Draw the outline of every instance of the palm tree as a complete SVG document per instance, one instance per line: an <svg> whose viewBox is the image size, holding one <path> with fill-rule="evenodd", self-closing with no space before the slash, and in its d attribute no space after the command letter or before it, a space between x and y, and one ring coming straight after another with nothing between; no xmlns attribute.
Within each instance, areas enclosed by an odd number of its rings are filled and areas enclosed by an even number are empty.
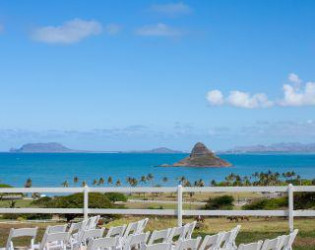
<svg viewBox="0 0 315 250"><path fill-rule="evenodd" d="M32 186L32 182L31 178L28 178L25 183L24 186L26 188L30 188Z"/></svg>
<svg viewBox="0 0 315 250"><path fill-rule="evenodd" d="M162 181L165 183L168 182L168 178L167 177L163 177Z"/></svg>
<svg viewBox="0 0 315 250"><path fill-rule="evenodd" d="M98 184L98 181L95 179L94 178L92 185L94 185L94 186Z"/></svg>
<svg viewBox="0 0 315 250"><path fill-rule="evenodd" d="M121 186L121 182L119 178L118 180L117 180L115 185L118 187L119 186Z"/></svg>
<svg viewBox="0 0 315 250"><path fill-rule="evenodd" d="M86 181L83 181L82 183L82 187L85 187L87 185Z"/></svg>
<svg viewBox="0 0 315 250"><path fill-rule="evenodd" d="M103 177L100 177L99 182L98 180L98 185L103 185L105 182Z"/></svg>
<svg viewBox="0 0 315 250"><path fill-rule="evenodd" d="M69 184L67 180L65 180L62 184L63 187L69 187Z"/></svg>
<svg viewBox="0 0 315 250"><path fill-rule="evenodd" d="M109 176L107 182L108 184L112 184L113 182L113 180L111 176Z"/></svg>
<svg viewBox="0 0 315 250"><path fill-rule="evenodd" d="M216 186L217 184L215 180L213 180L215 179L211 180L210 185L212 186Z"/></svg>
<svg viewBox="0 0 315 250"><path fill-rule="evenodd" d="M78 183L79 179L76 175L73 179L73 183L76 184Z"/></svg>
<svg viewBox="0 0 315 250"><path fill-rule="evenodd" d="M140 181L141 183L145 184L147 180L146 176L141 176Z"/></svg>

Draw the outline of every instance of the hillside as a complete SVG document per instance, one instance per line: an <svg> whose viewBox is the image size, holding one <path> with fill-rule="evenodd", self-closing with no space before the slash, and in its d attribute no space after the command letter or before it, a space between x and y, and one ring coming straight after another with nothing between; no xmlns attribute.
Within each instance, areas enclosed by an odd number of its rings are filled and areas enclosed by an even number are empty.
<svg viewBox="0 0 315 250"><path fill-rule="evenodd" d="M52 142L50 143L30 143L22 145L20 148L16 149L12 148L11 150L10 148L10 152L15 153L62 153L81 152L71 149L70 149L62 145L62 144Z"/></svg>

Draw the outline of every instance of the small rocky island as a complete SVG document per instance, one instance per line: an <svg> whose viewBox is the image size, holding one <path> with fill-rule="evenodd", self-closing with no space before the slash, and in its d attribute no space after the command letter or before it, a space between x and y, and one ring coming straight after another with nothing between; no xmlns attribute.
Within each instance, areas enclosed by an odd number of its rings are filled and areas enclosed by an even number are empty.
<svg viewBox="0 0 315 250"><path fill-rule="evenodd" d="M192 150L190 155L187 157L177 162L170 166L179 167L228 167L232 164L222 159L217 156L211 151L203 144L204 143L199 142L197 143L196 143Z"/></svg>

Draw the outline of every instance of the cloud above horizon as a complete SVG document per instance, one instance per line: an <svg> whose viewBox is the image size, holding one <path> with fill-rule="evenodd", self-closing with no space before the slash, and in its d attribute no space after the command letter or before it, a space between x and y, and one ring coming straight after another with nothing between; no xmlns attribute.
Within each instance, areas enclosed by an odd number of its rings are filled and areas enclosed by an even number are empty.
<svg viewBox="0 0 315 250"><path fill-rule="evenodd" d="M284 84L282 89L283 93L283 97L281 99L273 101L269 100L268 96L264 93L260 93L250 94L250 93L237 90L230 91L228 96L226 98L221 91L216 89L207 92L206 98L208 102L211 106L220 106L225 105L234 107L251 109L256 108L266 108L274 106L308 106L315 105L315 82L306 82L304 85L303 82L297 74L291 73L288 77L289 84Z"/></svg>
<svg viewBox="0 0 315 250"><path fill-rule="evenodd" d="M150 8L150 10L156 13L166 15L166 16L173 17L181 15L186 15L191 13L192 11L191 7L181 2L177 3L173 3L161 4L153 4Z"/></svg>
<svg viewBox="0 0 315 250"><path fill-rule="evenodd" d="M103 29L102 25L98 22L93 20L85 20L77 18L72 20L64 22L61 26L46 26L37 28L33 30L31 34L31 38L36 41L52 44L69 44L76 43L90 36L99 35ZM113 31L113 27L111 30Z"/></svg>
<svg viewBox="0 0 315 250"><path fill-rule="evenodd" d="M163 23L156 23L158 24L150 25L146 25L137 29L136 29L135 33L140 36L163 37L178 37L182 35L183 35L183 31L180 30L180 29L172 27Z"/></svg>

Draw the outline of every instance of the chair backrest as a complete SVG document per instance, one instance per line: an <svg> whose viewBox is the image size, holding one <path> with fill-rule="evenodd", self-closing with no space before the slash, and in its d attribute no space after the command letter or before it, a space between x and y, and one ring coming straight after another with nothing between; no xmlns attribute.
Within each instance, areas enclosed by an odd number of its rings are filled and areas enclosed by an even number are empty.
<svg viewBox="0 0 315 250"><path fill-rule="evenodd" d="M32 249L32 246L36 237L38 228L37 227L35 228L23 228L17 229L11 228L7 241L6 245L6 249L9 250L9 249L13 250L14 248L12 240L15 238L20 237L31 237L30 245Z"/></svg>
<svg viewBox="0 0 315 250"><path fill-rule="evenodd" d="M87 223L85 229L85 230L94 229L95 229L98 224L98 223L100 219L100 215L95 216L91 217L87 220Z"/></svg>
<svg viewBox="0 0 315 250"><path fill-rule="evenodd" d="M119 237L107 237L105 238L91 239L88 243L87 250L111 249L115 249L118 244L119 240Z"/></svg>
<svg viewBox="0 0 315 250"><path fill-rule="evenodd" d="M187 239L189 240L184 239L179 241L176 248L178 250L197 250L199 246L201 239L201 237L197 237L196 239Z"/></svg>
<svg viewBox="0 0 315 250"><path fill-rule="evenodd" d="M205 236L205 237L201 244L199 248L199 250L215 250L219 249L222 243L222 238L223 240L224 233L220 232L220 233L213 235L209 235Z"/></svg>
<svg viewBox="0 0 315 250"><path fill-rule="evenodd" d="M263 243L263 241L259 241L255 243L245 244L240 244L238 248L238 250L260 250Z"/></svg>
<svg viewBox="0 0 315 250"><path fill-rule="evenodd" d="M92 239L101 238L103 237L104 229L104 228L100 229L97 229L83 230L79 237L79 243L85 245L88 240Z"/></svg>
<svg viewBox="0 0 315 250"><path fill-rule="evenodd" d="M175 242L175 241L184 239L185 235L187 231L187 227L183 226L179 226L181 227L176 227L172 228L170 234L169 233L168 243ZM179 238L177 239L173 240L175 239L173 238Z"/></svg>
<svg viewBox="0 0 315 250"><path fill-rule="evenodd" d="M138 222L132 222L130 223L129 223L124 233L123 237L126 238L130 235L133 234L135 234L137 232L138 226Z"/></svg>
<svg viewBox="0 0 315 250"><path fill-rule="evenodd" d="M150 219L147 218L143 219L139 221L138 222L136 233L138 234L143 233L144 230L149 220Z"/></svg>
<svg viewBox="0 0 315 250"><path fill-rule="evenodd" d="M185 230L187 230L185 235L185 239L191 239L191 237L197 223L198 222L194 221L185 225L187 229Z"/></svg>
<svg viewBox="0 0 315 250"><path fill-rule="evenodd" d="M75 223L71 223L70 227L68 231L71 234L75 232L77 232L84 229L87 223L87 220L83 220L83 221Z"/></svg>
<svg viewBox="0 0 315 250"><path fill-rule="evenodd" d="M167 243L169 238L170 232L171 234L171 229L169 228L170 229L166 229L158 231L153 231L148 242L148 245L151 245L156 243L156 241L159 241L161 243Z"/></svg>
<svg viewBox="0 0 315 250"><path fill-rule="evenodd" d="M280 239L279 249L284 250L291 250L292 248L293 243L298 233L298 229L295 229L293 232L288 235L280 236L281 240Z"/></svg>
<svg viewBox="0 0 315 250"><path fill-rule="evenodd" d="M124 247L122 247L126 250L129 250L135 248L137 249L141 247L146 243L149 236L149 232L145 233L132 235L129 235L124 243Z"/></svg>
<svg viewBox="0 0 315 250"><path fill-rule="evenodd" d="M44 250L42 249L48 250L49 248L50 243L53 243L52 249L66 249L66 245L69 239L69 233L67 232L60 232L58 233L54 233L44 234L44 235L39 247L39 250Z"/></svg>
<svg viewBox="0 0 315 250"><path fill-rule="evenodd" d="M109 228L108 233L107 231L106 237L115 237L117 236L122 237L124 233L127 226L126 225L122 225L122 226L113 227Z"/></svg>
<svg viewBox="0 0 315 250"><path fill-rule="evenodd" d="M261 250L279 250L280 245L281 241L281 237L279 235L279 237L269 240L271 239L266 239L263 244Z"/></svg>
<svg viewBox="0 0 315 250"><path fill-rule="evenodd" d="M49 234L53 233L66 232L67 226L67 224L62 225L48 226L47 227L45 231L45 233Z"/></svg>
<svg viewBox="0 0 315 250"><path fill-rule="evenodd" d="M241 226L239 225L236 226L236 227L231 230L227 232L223 232L224 234L222 240L221 246L223 246L223 248L228 249L232 248L236 249L237 248L236 245L235 240L240 230Z"/></svg>
<svg viewBox="0 0 315 250"><path fill-rule="evenodd" d="M145 246L140 249L142 250L171 250L172 248L172 244L170 243L156 243L158 244L146 245Z"/></svg>

